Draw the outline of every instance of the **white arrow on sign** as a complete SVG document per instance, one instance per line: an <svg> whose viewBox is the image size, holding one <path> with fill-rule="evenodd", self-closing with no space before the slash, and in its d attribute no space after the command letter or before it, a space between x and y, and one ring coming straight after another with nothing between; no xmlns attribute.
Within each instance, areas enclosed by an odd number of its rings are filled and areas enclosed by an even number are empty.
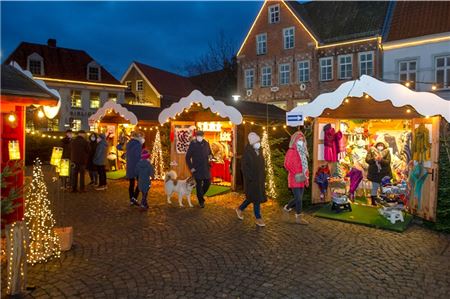
<svg viewBox="0 0 450 299"><path fill-rule="evenodd" d="M304 124L304 120L303 113L301 112L287 112L286 115L286 124L289 126L297 126L302 125Z"/></svg>

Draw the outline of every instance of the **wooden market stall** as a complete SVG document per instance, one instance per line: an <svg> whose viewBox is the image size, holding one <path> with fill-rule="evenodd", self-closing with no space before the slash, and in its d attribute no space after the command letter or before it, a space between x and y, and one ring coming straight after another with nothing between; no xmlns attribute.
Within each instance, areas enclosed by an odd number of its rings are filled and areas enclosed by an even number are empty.
<svg viewBox="0 0 450 299"><path fill-rule="evenodd" d="M353 166L364 172L364 178L358 189L364 195L371 190L366 179L367 173L366 155L376 143L381 141L388 145L391 155L393 180L408 185L408 208L411 213L431 221L436 221L437 192L439 169L439 129L441 122L450 121L450 103L433 93L414 91L400 84L383 82L368 76L362 76L360 79L344 83L333 92L320 95L309 104L294 108L290 113L296 112L306 118L314 118L313 147L313 168L310 172L312 178L321 166L330 168L331 177L343 178ZM329 189L322 193L318 185L312 182L312 203L330 202L331 193ZM331 158L324 152L330 149L329 134L334 134L335 150ZM410 174L420 168L420 180L414 181ZM418 144L422 136L425 136L423 144Z"/></svg>

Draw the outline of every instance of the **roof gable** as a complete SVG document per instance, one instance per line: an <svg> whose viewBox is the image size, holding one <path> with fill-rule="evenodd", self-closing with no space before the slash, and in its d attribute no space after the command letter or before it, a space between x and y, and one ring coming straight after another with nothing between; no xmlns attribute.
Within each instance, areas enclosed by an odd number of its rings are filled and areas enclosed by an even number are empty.
<svg viewBox="0 0 450 299"><path fill-rule="evenodd" d="M88 64L95 60L88 54L85 51L58 47L51 47L47 45L22 42L10 55L5 61L5 65L13 61L17 62L23 69L27 69L27 57L35 53L42 57L44 61L44 76L41 77L69 80L90 82L87 79L87 70ZM120 84L118 80L113 77L104 67L100 66L101 70L100 81L91 81L97 83L116 84Z"/></svg>

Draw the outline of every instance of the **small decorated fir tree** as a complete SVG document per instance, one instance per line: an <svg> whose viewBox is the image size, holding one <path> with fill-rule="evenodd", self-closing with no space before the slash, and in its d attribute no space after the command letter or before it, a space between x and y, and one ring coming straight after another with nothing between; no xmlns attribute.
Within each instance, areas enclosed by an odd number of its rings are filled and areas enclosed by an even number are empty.
<svg viewBox="0 0 450 299"><path fill-rule="evenodd" d="M276 198L277 194L275 189L274 172L272 161L272 154L270 148L268 137L268 133L267 130L263 130L263 134L261 142L261 146L263 151L263 155L265 160L266 172L266 186L267 196L272 199Z"/></svg>
<svg viewBox="0 0 450 299"><path fill-rule="evenodd" d="M163 179L164 175L164 168L165 168L162 149L160 132L159 129L155 129L157 130L151 156L151 163L154 167L155 171L155 178L159 179Z"/></svg>
<svg viewBox="0 0 450 299"><path fill-rule="evenodd" d="M48 198L48 193L46 184L44 178L41 161L37 157L34 162L32 180L27 192L25 200L25 218L29 232L30 242L29 247L28 262L32 264L46 261L53 257L60 257L60 245L58 237L53 230L55 223L52 212L50 208L50 202Z"/></svg>

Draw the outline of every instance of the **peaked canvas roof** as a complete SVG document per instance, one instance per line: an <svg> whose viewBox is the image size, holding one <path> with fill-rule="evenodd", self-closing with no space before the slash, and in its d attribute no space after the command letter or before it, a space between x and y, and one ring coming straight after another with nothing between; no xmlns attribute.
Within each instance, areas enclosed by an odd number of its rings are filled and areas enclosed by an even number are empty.
<svg viewBox="0 0 450 299"><path fill-rule="evenodd" d="M325 109L336 109L341 105L347 97L352 97L361 98L366 94L372 97L375 101L382 102L387 100L391 100L392 105L396 107L411 106L420 114L424 116L429 116L440 115L450 123L450 101L445 100L433 93L427 92L417 92L410 89L401 84L395 83L388 83L381 81L369 76L363 75L357 80L345 82L334 91L329 93L324 93L315 98L311 103L295 108L289 112L301 112L304 117L317 117L321 116Z"/></svg>
<svg viewBox="0 0 450 299"><path fill-rule="evenodd" d="M111 110L118 114L122 117L127 120L133 125L137 125L138 121L138 120L135 114L130 111L126 108L112 100L107 101L102 107L97 110L95 114L91 115L89 118L89 124L93 124L97 121L99 121L106 115L109 110Z"/></svg>

